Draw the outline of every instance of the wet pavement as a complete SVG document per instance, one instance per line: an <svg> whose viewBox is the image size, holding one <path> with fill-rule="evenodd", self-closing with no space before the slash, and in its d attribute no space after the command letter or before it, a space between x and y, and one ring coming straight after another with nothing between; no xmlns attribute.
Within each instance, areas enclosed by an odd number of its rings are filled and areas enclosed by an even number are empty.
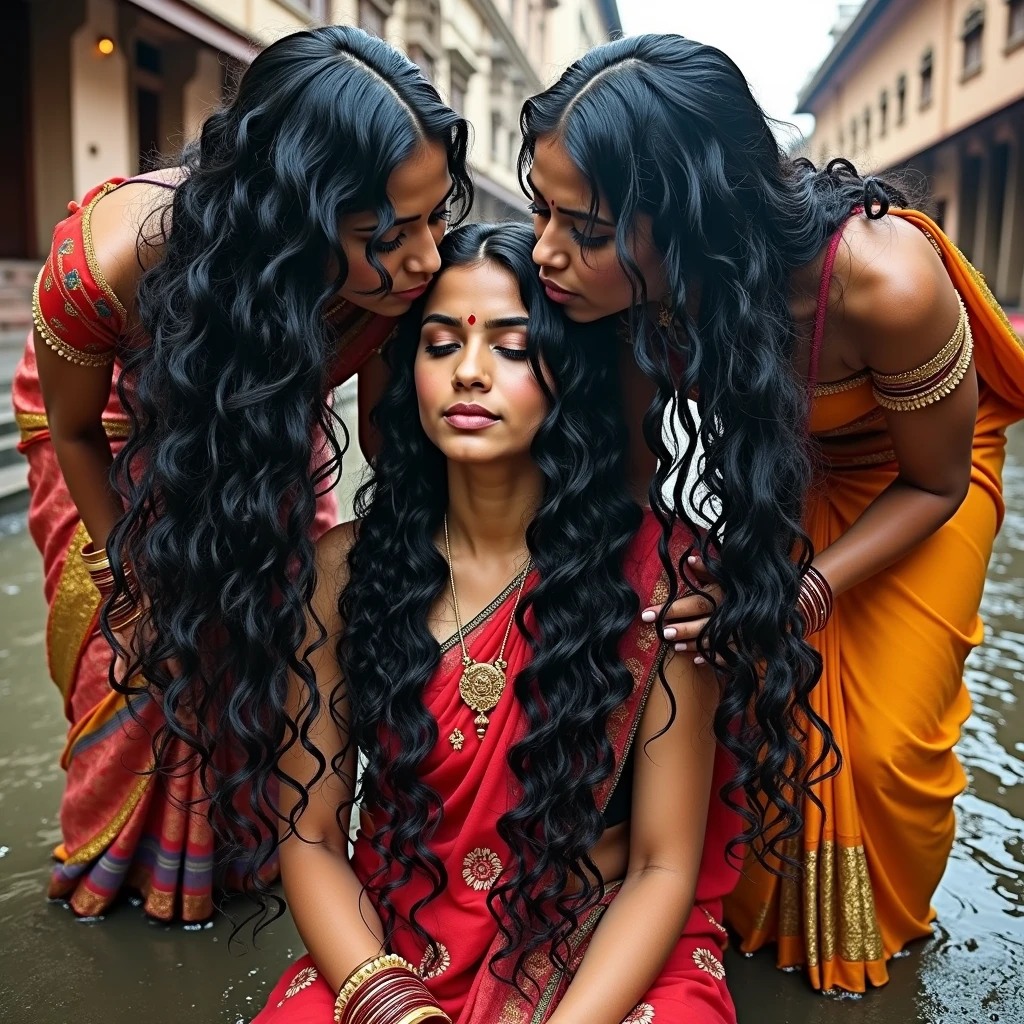
<svg viewBox="0 0 1024 1024"><path fill-rule="evenodd" d="M179 1024L182 1020L223 1024L248 1024L290 959L301 955L301 945L289 920L278 921L252 941L229 943L232 925L223 915L198 930L153 924L127 902L96 923L77 922L67 910L45 901L50 851L60 838L56 816L63 777L57 763L66 727L58 693L47 675L43 651L45 612L39 559L19 513L0 517L0 1024L129 1024ZM769 951L748 959L729 955L726 970L742 1024L979 1024L990 1021L1024 1024L1024 714L1020 701L1024 694L1024 429L1012 433L1005 480L1008 512L990 569L983 610L988 626L987 643L969 659L968 682L976 705L958 748L971 778L968 791L960 798L958 840L935 904L940 914L934 938L916 943L905 958L891 964L891 984L860 999L838 1001L811 993L801 975L776 972Z"/></svg>

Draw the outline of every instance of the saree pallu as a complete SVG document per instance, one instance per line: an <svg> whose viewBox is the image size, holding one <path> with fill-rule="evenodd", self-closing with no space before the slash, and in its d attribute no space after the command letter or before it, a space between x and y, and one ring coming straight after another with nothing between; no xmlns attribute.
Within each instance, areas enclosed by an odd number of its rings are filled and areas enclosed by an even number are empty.
<svg viewBox="0 0 1024 1024"><path fill-rule="evenodd" d="M513 677L529 662L529 645L517 629L512 631L505 653L509 686L490 718L483 741L474 734L474 713L462 701L458 689L463 666L457 636L443 644L441 664L425 688L424 703L437 722L439 740L421 767L422 779L443 798L443 817L429 842L433 853L443 862L447 873L447 888L417 913L417 920L437 943L438 955L432 958L429 949L405 923L398 926L391 948L415 965L441 1007L460 1024L541 1024L553 1013L570 980L552 967L546 948L530 953L526 965L539 986L532 1002L525 1001L513 986L496 979L487 967L502 945L496 921L487 907L487 892L511 866L511 854L495 830L499 817L518 803L517 787L506 760L509 749L526 733L525 713L512 694ZM695 903L677 946L654 985L627 1018L628 1022L689 1021L695 1024L725 1024L736 1020L721 961L726 936L720 921L722 899L735 883L737 870L725 860L725 845L741 828L735 817L716 796L731 774L728 758L719 750ZM608 735L615 752L616 771L594 792L598 808L605 808L631 747L647 698L666 652L653 627L637 619L620 644L620 656L633 678L633 693L609 718ZM335 996L308 957L289 968L256 1021L260 1024L323 1024L331 1019ZM645 606L665 600L668 588L656 550L661 528L649 513L626 558L626 575ZM466 627L470 656L481 662L497 658L515 594L511 586ZM571 939L571 969L578 967L605 907L615 898L618 884L607 885L602 902L587 913ZM363 885L383 864L362 830L356 839L352 866ZM408 921L410 909L431 890L426 881L417 876L390 895L401 921Z"/></svg>
<svg viewBox="0 0 1024 1024"><path fill-rule="evenodd" d="M801 881L780 880L749 859L725 916L741 935L745 952L776 940L779 967L806 966L815 989L860 992L888 981L887 961L913 939L930 935L935 913L929 904L945 868L956 830L953 802L967 781L953 749L972 707L963 676L965 658L985 635L978 612L993 540L1003 518L1001 477L1006 427L1024 416L1024 349L980 276L931 220L915 211L893 211L930 236L966 306L973 334L980 393L969 492L955 516L898 562L836 598L834 615L824 630L808 639L823 658L823 674L810 702L831 727L844 760L840 773L815 789L826 813L806 802L804 835L787 852L805 866ZM809 426L820 448L824 470L808 501L805 526L817 552L836 541L895 478L898 468L869 377L817 387Z"/></svg>

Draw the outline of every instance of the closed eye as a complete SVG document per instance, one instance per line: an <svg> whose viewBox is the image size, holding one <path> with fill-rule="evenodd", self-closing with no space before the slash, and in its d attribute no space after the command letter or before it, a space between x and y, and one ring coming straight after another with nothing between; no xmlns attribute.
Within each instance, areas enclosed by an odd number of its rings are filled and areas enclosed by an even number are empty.
<svg viewBox="0 0 1024 1024"><path fill-rule="evenodd" d="M526 360L529 354L525 348L511 348L500 346L495 346L494 351L501 353L506 358L516 361Z"/></svg>
<svg viewBox="0 0 1024 1024"><path fill-rule="evenodd" d="M440 358L454 353L460 348L459 344L454 342L442 344L429 344L425 346L424 351L429 355L436 358Z"/></svg>
<svg viewBox="0 0 1024 1024"><path fill-rule="evenodd" d="M406 236L404 232L400 232L393 240L381 241L375 245L375 250L380 253L390 253L395 251L401 247Z"/></svg>

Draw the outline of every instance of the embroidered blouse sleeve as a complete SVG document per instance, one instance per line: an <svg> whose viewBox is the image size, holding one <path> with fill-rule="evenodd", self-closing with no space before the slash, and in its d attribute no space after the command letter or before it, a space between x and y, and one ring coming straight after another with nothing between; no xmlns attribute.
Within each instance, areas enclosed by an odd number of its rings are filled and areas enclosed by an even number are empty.
<svg viewBox="0 0 1024 1024"><path fill-rule="evenodd" d="M91 216L96 203L119 183L113 180L91 191L80 205L72 202L69 207L69 216L56 227L51 250L36 280L33 295L33 317L36 331L50 349L74 364L95 367L114 362L119 339L124 329L126 314L124 307L106 281L96 259L91 232Z"/></svg>

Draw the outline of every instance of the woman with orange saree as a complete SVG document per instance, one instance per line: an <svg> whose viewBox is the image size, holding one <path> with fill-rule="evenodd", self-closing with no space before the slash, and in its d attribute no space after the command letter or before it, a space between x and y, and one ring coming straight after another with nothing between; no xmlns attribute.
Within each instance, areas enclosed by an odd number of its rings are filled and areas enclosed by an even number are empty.
<svg viewBox="0 0 1024 1024"><path fill-rule="evenodd" d="M379 347L439 265L436 246L446 227L450 204L470 195L465 159L466 127L400 52L358 30L335 26L288 36L260 53L241 80L234 100L207 120L198 146L185 152L182 166L134 179L114 179L90 191L59 226L34 292L35 331L15 376L13 397L29 469L29 528L44 557L49 665L71 724L62 764L67 774L51 895L87 917L103 913L123 887L140 892L149 916L200 921L212 914L215 882L232 887L240 882L215 831L187 734L166 725L163 704L201 675L224 692L234 677L288 661L286 619L312 569L311 542L336 522L336 505L326 492L340 460L329 402L331 389L359 372L363 407L380 383ZM135 662L130 683L121 668L111 687L114 634ZM112 569L87 565L81 553L106 544ZM93 580L115 591L100 632L102 593ZM224 771L239 751L222 747L212 772ZM192 705L184 715L194 723L211 710ZM241 841L256 841L247 809Z"/></svg>
<svg viewBox="0 0 1024 1024"><path fill-rule="evenodd" d="M373 417L383 440L357 504L358 520L329 532L318 545L318 581L305 654L293 667L284 724L267 717L267 734L281 736L280 856L285 894L308 953L283 975L256 1024L409 1024L424 1020L465 1024L734 1022L736 1015L723 978L721 906L737 875L725 852L740 823L718 794L734 767L711 730L719 693L713 672L673 653L637 612L671 592L658 550L662 525L630 499L614 325L593 328L577 339L544 295L531 265L532 234L527 227L472 225L445 238L441 275L385 351L393 378ZM684 551L691 540L677 529L672 553Z"/></svg>
<svg viewBox="0 0 1024 1024"><path fill-rule="evenodd" d="M965 779L953 749L971 706L962 676L966 655L984 637L978 611L992 541L1002 519L1001 478L1005 427L1024 416L1024 351L980 277L931 220L913 209L898 188L836 159L823 170L786 158L738 68L717 49L670 34L631 37L592 50L524 109L524 187L531 191L538 240L534 255L548 293L580 324L628 311L637 360L658 382L657 414L672 403L687 433L671 451L656 430L647 435L661 459L651 503L700 531L701 554L683 567L714 577L706 595L644 609L649 622L664 614L663 636L700 663L715 662L723 682L720 717L746 716L734 742L721 729L718 736L738 754L737 781L747 788L743 764L774 765L765 744L765 715L797 701L787 785L745 794L749 824L766 828L725 908L746 952L777 940L780 967L805 967L815 989L861 992L888 979L887 961L912 940L930 934L931 902L951 849L955 826L953 802ZM789 794L796 807L797 829L771 820Z"/></svg>

